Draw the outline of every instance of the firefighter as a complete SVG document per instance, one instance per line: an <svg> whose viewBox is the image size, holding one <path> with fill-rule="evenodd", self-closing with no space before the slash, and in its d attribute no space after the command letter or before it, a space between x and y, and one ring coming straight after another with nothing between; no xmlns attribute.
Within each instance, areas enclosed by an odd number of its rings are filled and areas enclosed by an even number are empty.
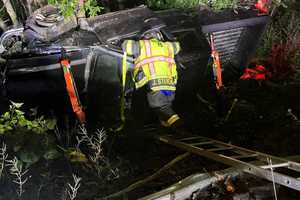
<svg viewBox="0 0 300 200"><path fill-rule="evenodd" d="M178 42L164 42L163 37L159 30L150 28L141 34L141 38L139 41L129 40L124 41L121 48L129 55L133 56L134 60L133 79L137 90L144 88L146 89L148 103L150 108L154 110L158 117L164 127L170 127L176 131L180 129L179 127L183 127L182 121L172 108L172 103L175 97L177 78L177 71L174 57L180 50L180 46Z"/></svg>

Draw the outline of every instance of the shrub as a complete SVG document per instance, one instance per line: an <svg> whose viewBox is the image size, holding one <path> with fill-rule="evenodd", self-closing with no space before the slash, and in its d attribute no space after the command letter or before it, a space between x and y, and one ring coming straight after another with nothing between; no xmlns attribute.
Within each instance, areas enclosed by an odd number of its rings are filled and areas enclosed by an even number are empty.
<svg viewBox="0 0 300 200"><path fill-rule="evenodd" d="M6 142L9 150L15 152L18 156L18 158L28 166L36 162L43 157L46 159L51 159L55 158L58 154L56 147L54 135L50 132L55 128L56 124L56 120L52 119L46 119L42 116L40 117L34 116L34 119L32 120L27 119L24 112L20 110L22 103L14 103L13 101L9 107L9 111L6 112L0 116L0 135Z"/></svg>
<svg viewBox="0 0 300 200"><path fill-rule="evenodd" d="M79 0L48 0L48 3L51 4L55 5L59 5L63 15L67 17L70 16L72 16L74 13L78 8L78 6ZM95 16L101 13L104 8L98 4L97 0L86 0L84 3L84 8L83 8L87 16Z"/></svg>
<svg viewBox="0 0 300 200"><path fill-rule="evenodd" d="M282 10L274 17L272 22L262 37L262 41L261 45L258 49L257 54L260 60L267 60L270 69L274 80L283 80L289 78L293 74L294 79L300 79L300 20L299 13L296 11L291 9L289 10Z"/></svg>

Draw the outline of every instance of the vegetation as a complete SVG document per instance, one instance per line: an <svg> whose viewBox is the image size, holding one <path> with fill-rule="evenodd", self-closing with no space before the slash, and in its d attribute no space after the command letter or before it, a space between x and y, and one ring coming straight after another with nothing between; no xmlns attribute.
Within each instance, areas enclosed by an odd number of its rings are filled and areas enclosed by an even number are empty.
<svg viewBox="0 0 300 200"><path fill-rule="evenodd" d="M63 15L66 16L70 16L74 14L74 10L75 12L78 8L78 0L70 0L72 1L66 0L48 0L48 4L59 5L59 6L61 10Z"/></svg>
<svg viewBox="0 0 300 200"><path fill-rule="evenodd" d="M103 10L104 8L103 6L99 6L98 2L96 1L98 0L87 0L86 2L85 0L84 9L87 14L87 16L96 16L100 14Z"/></svg>
<svg viewBox="0 0 300 200"><path fill-rule="evenodd" d="M257 49L257 55L260 60L265 60L269 65L274 80L285 80L291 77L293 81L294 80L300 80L300 20L298 7L296 1L290 1L287 5L286 3L287 8L280 8L278 12L273 18L272 22L267 29L264 34L262 38L261 46Z"/></svg>
<svg viewBox="0 0 300 200"><path fill-rule="evenodd" d="M184 9L196 7L200 5L207 5L208 3L211 4L210 6L215 9L218 10L231 7L236 3L236 0L216 0L212 1L206 0L147 0L146 2L149 7L157 9L162 9L179 8Z"/></svg>
<svg viewBox="0 0 300 200"><path fill-rule="evenodd" d="M84 2L84 6L83 8L79 8L79 0L48 0L48 3L51 4L55 5L59 5L63 15L67 17L73 15L75 10L84 9L85 12L87 16L94 16L99 15L104 8L104 7L98 4L97 0L87 0Z"/></svg>
<svg viewBox="0 0 300 200"><path fill-rule="evenodd" d="M9 107L9 111L8 111L1 115L0 120L0 134L4 135L19 134L19 133L32 132L38 134L44 134L46 131L55 129L54 128L56 123L55 120L47 120L43 118L45 117L40 117L33 120L29 120L25 118L25 113L22 111L20 109L23 104L21 103L17 103L11 102L11 104ZM34 116L37 113L33 113Z"/></svg>
<svg viewBox="0 0 300 200"><path fill-rule="evenodd" d="M14 103L13 101L9 107L9 111L6 112L0 116L0 135L2 139L6 141L9 149L17 155L21 162L23 162L27 167L43 158L47 159L51 159L55 158L58 154L56 148L54 135L48 132L54 130L56 124L56 120L52 119L45 119L43 116L39 117L36 116L36 113L32 113L32 120L26 118L24 112L20 110L22 103Z"/></svg>
<svg viewBox="0 0 300 200"><path fill-rule="evenodd" d="M3 113L0 117L0 141L2 141L0 145L0 179L3 184L11 181L15 184L14 191L14 195L20 199L29 187L31 183L30 179L39 179L42 183L41 187L43 187L43 182L49 179L48 175L52 169L44 168L38 176L32 177L32 173L31 169L39 169L39 166L49 166L49 161L58 162L67 162L81 171L86 171L97 179L109 178L118 176L116 171L111 167L108 159L104 156L103 145L106 138L106 132L103 130L99 130L93 135L88 134L84 126L80 126L78 130L74 125L69 132L59 132L56 126L56 120L37 116L37 109L32 109L26 116L25 112L21 111L22 103L17 103L11 102L8 111ZM66 196L60 199L77 199L78 193L81 183L81 178L73 174L73 178L74 184L65 183L65 188ZM72 142L64 143L62 137L68 137ZM64 175L65 179L68 180L68 175ZM33 188L30 189L34 194ZM89 165L88 169L84 168ZM61 151L56 147L60 147ZM81 150L84 149L85 153Z"/></svg>

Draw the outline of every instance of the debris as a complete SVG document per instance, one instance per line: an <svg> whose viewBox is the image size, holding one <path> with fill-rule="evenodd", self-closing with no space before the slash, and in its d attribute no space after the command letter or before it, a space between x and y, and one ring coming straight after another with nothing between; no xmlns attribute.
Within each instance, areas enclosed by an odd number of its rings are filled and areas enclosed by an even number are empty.
<svg viewBox="0 0 300 200"><path fill-rule="evenodd" d="M178 156L174 159L165 165L160 169L156 172L150 176L142 180L136 182L132 184L126 188L120 191L113 194L107 196L102 199L109 199L117 197L122 196L127 193L135 189L144 185L150 181L151 181L154 179L159 177L163 172L167 170L175 164L180 161L184 159L189 156L190 156L190 152L189 154L188 152Z"/></svg>
<svg viewBox="0 0 300 200"><path fill-rule="evenodd" d="M210 102L205 99L199 94L197 94L197 97L199 101L207 106L209 110L215 112L215 109Z"/></svg>
<svg viewBox="0 0 300 200"><path fill-rule="evenodd" d="M254 187L249 188L249 189L251 196L252 196L256 199L272 199L274 198L273 191L273 184L271 183L266 185ZM277 189L279 188L279 185L276 185Z"/></svg>
<svg viewBox="0 0 300 200"><path fill-rule="evenodd" d="M69 158L67 159L71 161L69 162L78 163L84 163L88 162L88 160L85 154L83 154L80 150L73 148L69 148L64 152L66 157L67 158Z"/></svg>
<svg viewBox="0 0 300 200"><path fill-rule="evenodd" d="M224 175L222 174L217 173L219 172L214 172L214 176L217 178L217 182L224 181L225 179Z"/></svg>
<svg viewBox="0 0 300 200"><path fill-rule="evenodd" d="M240 80L246 80L253 79L259 82L264 81L266 80L267 76L270 76L268 72L265 68L264 66L256 64L257 65L253 68L246 68L244 69L244 73L240 78Z"/></svg>
<svg viewBox="0 0 300 200"><path fill-rule="evenodd" d="M226 191L232 193L234 193L236 190L234 185L232 181L232 177L230 176L228 176L225 181L224 184L226 187Z"/></svg>
<svg viewBox="0 0 300 200"><path fill-rule="evenodd" d="M255 8L259 10L262 14L267 14L269 13L268 4L268 0L257 0L259 1L255 4Z"/></svg>
<svg viewBox="0 0 300 200"><path fill-rule="evenodd" d="M250 200L251 199L250 196L249 192L245 193L240 193L242 194L237 193L233 195L233 200Z"/></svg>
<svg viewBox="0 0 300 200"><path fill-rule="evenodd" d="M225 116L224 122L227 122L232 113L232 112L236 105L238 101L238 100L236 97L233 101L233 102L228 112L227 113L226 118Z"/></svg>
<svg viewBox="0 0 300 200"><path fill-rule="evenodd" d="M291 108L288 108L287 111L287 116L291 117L293 119L291 120L298 121L299 121L299 119L293 112Z"/></svg>

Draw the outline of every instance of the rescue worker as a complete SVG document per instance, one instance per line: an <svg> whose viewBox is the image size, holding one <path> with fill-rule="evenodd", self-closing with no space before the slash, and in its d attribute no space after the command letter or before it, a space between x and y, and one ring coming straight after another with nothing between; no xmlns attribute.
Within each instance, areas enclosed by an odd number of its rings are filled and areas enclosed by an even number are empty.
<svg viewBox="0 0 300 200"><path fill-rule="evenodd" d="M141 40L137 41L133 40L127 40L123 42L122 49L129 55L133 56L134 60L133 79L135 83L135 88L138 90L142 88L146 89L148 103L150 108L154 110L158 117L164 127L170 127L176 131L178 127L182 127L182 122L179 117L172 108L172 103L175 97L177 78L177 71L174 57L180 50L180 46L178 42L164 42L163 37L159 30L160 29L147 29L141 36Z"/></svg>

